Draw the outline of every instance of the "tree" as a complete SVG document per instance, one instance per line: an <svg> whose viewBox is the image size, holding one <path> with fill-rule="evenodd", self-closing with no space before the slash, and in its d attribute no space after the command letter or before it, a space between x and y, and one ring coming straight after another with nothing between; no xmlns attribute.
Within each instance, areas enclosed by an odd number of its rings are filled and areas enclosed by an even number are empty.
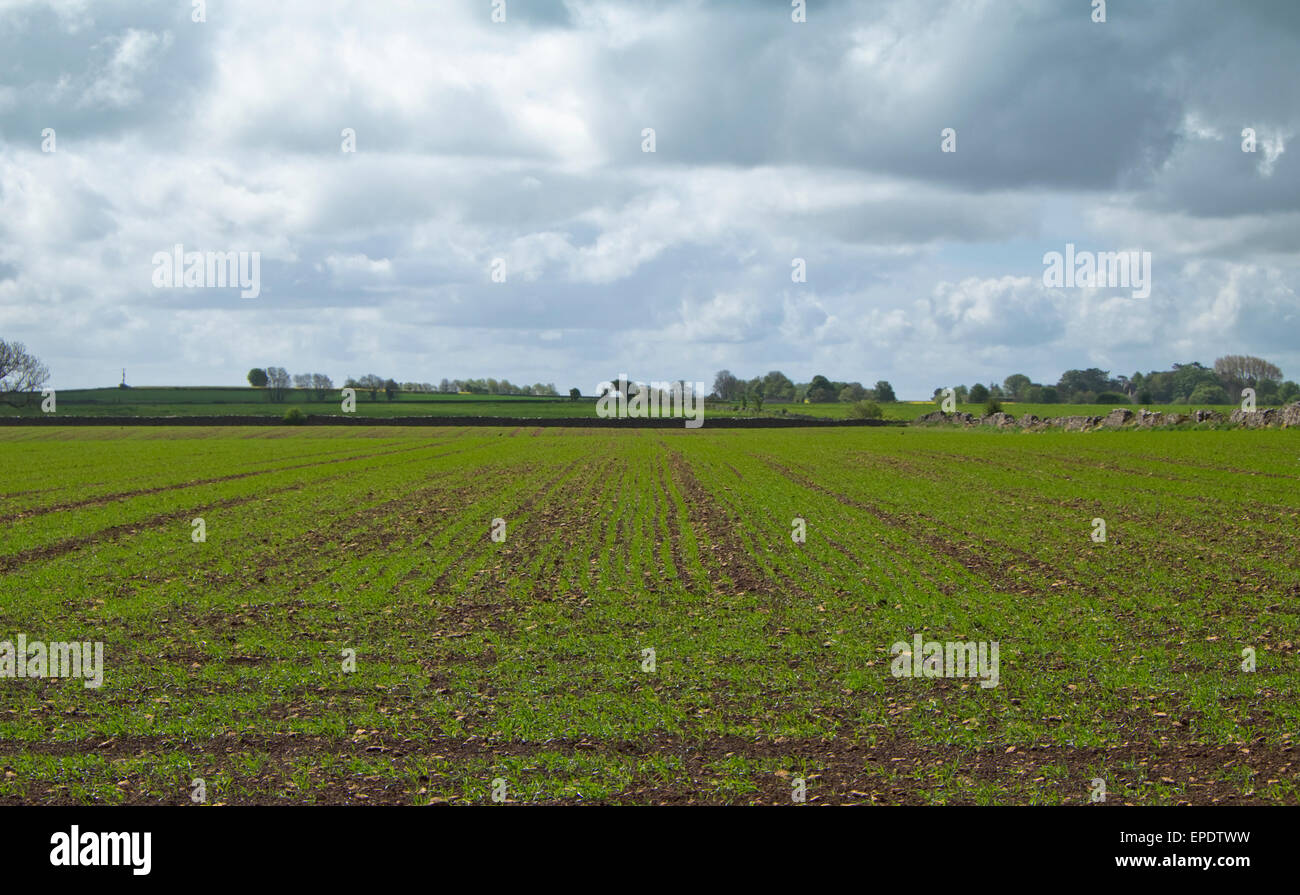
<svg viewBox="0 0 1300 895"><path fill-rule="evenodd" d="M1206 382L1198 386L1189 397L1189 403L1194 404L1225 405L1231 403L1227 393L1222 386Z"/></svg>
<svg viewBox="0 0 1300 895"><path fill-rule="evenodd" d="M283 368L272 366L267 366L266 371L269 400L276 403L282 402L291 384L291 378L287 371Z"/></svg>
<svg viewBox="0 0 1300 895"><path fill-rule="evenodd" d="M761 412L765 397L765 386L763 380L756 377L747 384L747 394L750 402L757 412Z"/></svg>
<svg viewBox="0 0 1300 895"><path fill-rule="evenodd" d="M247 375L247 380L252 387L259 388L265 387L268 382L268 376L266 370L259 368L254 368L249 371Z"/></svg>
<svg viewBox="0 0 1300 895"><path fill-rule="evenodd" d="M1295 401L1300 398L1300 384L1289 380L1281 382L1278 389L1278 402L1285 404Z"/></svg>
<svg viewBox="0 0 1300 895"><path fill-rule="evenodd" d="M848 418L853 419L881 419L883 416L883 411L877 402L862 400L851 405L848 411Z"/></svg>
<svg viewBox="0 0 1300 895"><path fill-rule="evenodd" d="M716 374L713 392L721 401L735 401L742 395L743 385L740 380L724 368Z"/></svg>
<svg viewBox="0 0 1300 895"><path fill-rule="evenodd" d="M764 393L767 399L773 401L794 401L796 390L794 382L782 372L774 370L769 372L763 377Z"/></svg>
<svg viewBox="0 0 1300 895"><path fill-rule="evenodd" d="M571 401L578 401L581 396L581 391L576 387L574 387L569 390L569 396Z"/></svg>
<svg viewBox="0 0 1300 895"><path fill-rule="evenodd" d="M852 403L861 401L867 398L867 390L859 383L848 383L839 391L838 400L845 403Z"/></svg>
<svg viewBox="0 0 1300 895"><path fill-rule="evenodd" d="M296 389L301 389L305 390L310 388L311 384L311 374L294 374L292 378L293 382L293 387Z"/></svg>
<svg viewBox="0 0 1300 895"><path fill-rule="evenodd" d="M376 400L379 391L385 388L385 379L374 374L368 374L352 382L350 386L360 390L369 391L371 400Z"/></svg>
<svg viewBox="0 0 1300 895"><path fill-rule="evenodd" d="M887 381L881 380L876 383L873 390L875 401L882 403L893 403L898 400L891 384Z"/></svg>
<svg viewBox="0 0 1300 895"><path fill-rule="evenodd" d="M399 386L393 379L389 378L383 383L383 387L385 394L387 400L391 402L395 399L399 390Z"/></svg>
<svg viewBox="0 0 1300 895"><path fill-rule="evenodd" d="M1278 397L1279 383L1272 379L1261 379L1255 384L1257 401L1261 404L1278 404Z"/></svg>
<svg viewBox="0 0 1300 895"><path fill-rule="evenodd" d="M809 385L806 394L806 400L810 403L827 403L834 402L838 395L838 391L830 381L823 375L815 375Z"/></svg>
<svg viewBox="0 0 1300 895"><path fill-rule="evenodd" d="M1275 365L1259 357L1240 355L1228 355L1218 358L1214 363L1214 372L1221 378L1237 379L1250 383L1266 378L1280 380L1283 372Z"/></svg>
<svg viewBox="0 0 1300 895"><path fill-rule="evenodd" d="M314 396L318 400L325 400L334 387L331 379L327 375L319 373L313 373L311 376L311 386Z"/></svg>
<svg viewBox="0 0 1300 895"><path fill-rule="evenodd" d="M1201 384L1216 385L1221 385L1215 373L1198 362L1193 362L1188 364L1175 364L1171 375L1173 400L1188 399Z"/></svg>
<svg viewBox="0 0 1300 895"><path fill-rule="evenodd" d="M1174 375L1172 371L1151 371L1142 378L1140 391L1151 394L1151 403L1159 404L1172 402L1174 398Z"/></svg>
<svg viewBox="0 0 1300 895"><path fill-rule="evenodd" d="M989 391L987 387L981 383L976 383L970 390L968 396L969 403L982 404L989 399Z"/></svg>
<svg viewBox="0 0 1300 895"><path fill-rule="evenodd" d="M1095 368L1090 368L1086 370L1067 370L1061 377L1057 385L1058 392L1063 396L1069 398L1074 398L1085 393L1095 393L1107 390L1110 386L1109 372Z"/></svg>
<svg viewBox="0 0 1300 895"><path fill-rule="evenodd" d="M4 401L11 406L20 407L29 404L49 380L49 370L34 355L30 354L21 342L6 342L0 338L0 392L4 397Z"/></svg>
<svg viewBox="0 0 1300 895"><path fill-rule="evenodd" d="M1281 381L1283 373L1277 366L1258 357L1243 355L1229 355L1218 358L1214 363L1214 373L1218 380L1228 392L1232 401L1239 400L1242 389L1246 387L1255 387L1263 380Z"/></svg>
<svg viewBox="0 0 1300 895"><path fill-rule="evenodd" d="M1023 400L1028 388L1032 386L1032 381L1027 375L1017 373L1006 377L1003 382L1003 387L1008 397L1017 400Z"/></svg>

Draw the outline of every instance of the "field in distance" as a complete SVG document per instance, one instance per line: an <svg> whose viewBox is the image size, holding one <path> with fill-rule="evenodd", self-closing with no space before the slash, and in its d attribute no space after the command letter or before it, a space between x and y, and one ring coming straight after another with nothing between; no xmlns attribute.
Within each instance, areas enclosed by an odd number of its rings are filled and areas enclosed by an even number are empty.
<svg viewBox="0 0 1300 895"><path fill-rule="evenodd" d="M133 388L70 389L56 391L56 413L68 416L258 416L281 417L293 407L308 415L342 415L339 390L334 390L328 398L320 401L304 390L290 389L281 403L270 402L264 389L245 387L141 387ZM400 392L389 402L381 391L374 400L366 390L357 392L355 416L380 418L432 416L438 417L595 418L596 398L587 395L575 401L567 397L504 396ZM794 415L830 419L846 419L851 405L840 402L811 404L767 402L762 412L728 403L708 403L705 417L777 417ZM1041 417L1080 415L1102 416L1119 406L1137 409L1134 405L1028 404L1006 401L1002 408L1015 416L1031 413ZM911 420L938 409L936 402L902 401L880 404L884 420ZM1147 405L1147 410L1188 413L1195 409L1215 409L1227 416L1237 406L1195 405ZM17 408L0 405L0 416L43 416L39 400L27 407ZM981 415L984 405L958 404L956 410Z"/></svg>
<svg viewBox="0 0 1300 895"><path fill-rule="evenodd" d="M209 803L490 803L495 789L510 802L789 803L802 785L810 803L1089 803L1103 780L1108 804L1300 803L1294 736L1300 725L1300 433L1294 430L1051 432L1026 437L958 429L686 430L542 429L511 428L15 428L0 430L0 641L102 641L104 686L87 690L80 681L0 678L0 803L188 803L200 777ZM963 677L895 677L892 645L923 641L999 643L998 686Z"/></svg>
<svg viewBox="0 0 1300 895"><path fill-rule="evenodd" d="M180 416L261 416L282 417L291 407L310 415L342 415L340 390L334 389L326 399L319 400L304 390L290 389L282 402L271 402L265 389L246 387L135 387L127 389L110 388L57 390L56 413L69 416L124 416L147 417ZM426 416L595 417L594 398L572 401L567 397L549 397L443 394L403 392L390 402L381 391L373 400L368 391L357 390L355 416L370 417ZM0 415L42 416L39 399L34 405L22 408L0 407Z"/></svg>

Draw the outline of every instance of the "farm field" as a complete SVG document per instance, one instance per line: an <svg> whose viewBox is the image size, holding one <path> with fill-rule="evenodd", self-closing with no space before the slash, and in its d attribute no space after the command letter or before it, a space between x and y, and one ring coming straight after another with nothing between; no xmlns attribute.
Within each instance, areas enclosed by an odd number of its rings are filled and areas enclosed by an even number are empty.
<svg viewBox="0 0 1300 895"><path fill-rule="evenodd" d="M1094 780L1105 781L1108 804L1300 803L1300 562L1300 431L1270 430L1037 433L905 428L809 430L542 429L506 428L0 428L0 640L103 641L104 686L87 690L80 681L0 678L0 803L188 803L198 777L210 803L487 803L500 785L511 803L788 803L799 779L811 804L1089 804ZM967 678L893 676L891 645L923 640L998 642L998 686ZM791 540L793 519L805 520L806 543ZM1257 670L1242 671L1243 648L1255 650ZM504 542L490 537L494 518L506 521ZM1093 542L1095 518L1105 519L1106 542ZM193 519L203 518L206 541L192 540Z"/></svg>

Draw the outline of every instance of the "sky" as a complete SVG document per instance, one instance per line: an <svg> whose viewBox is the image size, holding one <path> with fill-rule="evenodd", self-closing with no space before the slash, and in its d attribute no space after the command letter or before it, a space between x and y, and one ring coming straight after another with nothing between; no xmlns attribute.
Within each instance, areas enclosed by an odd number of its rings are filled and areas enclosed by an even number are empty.
<svg viewBox="0 0 1300 895"><path fill-rule="evenodd" d="M711 381L721 368L745 379L779 369L795 380L891 381L902 398L928 398L936 386L998 381L1017 371L1050 384L1067 368L1099 367L1121 375L1229 354L1259 354L1300 380L1300 159L1291 145L1300 133L1300 3L1288 0L1110 2L1101 22L1092 0L807 0L805 15L785 0L699 2L226 0L0 0L0 338L21 341L49 366L54 388L131 385L241 385L252 366L419 382L493 377L587 392L623 371L635 379ZM186 252L258 252L261 289L253 299L230 287L159 288L159 257L180 244ZM1150 295L1123 288L1044 285L1045 253L1150 252Z"/></svg>

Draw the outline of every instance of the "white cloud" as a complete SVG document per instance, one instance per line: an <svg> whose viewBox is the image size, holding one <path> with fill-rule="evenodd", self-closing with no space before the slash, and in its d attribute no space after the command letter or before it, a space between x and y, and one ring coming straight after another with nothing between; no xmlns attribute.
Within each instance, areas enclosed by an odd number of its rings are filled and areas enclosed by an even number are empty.
<svg viewBox="0 0 1300 895"><path fill-rule="evenodd" d="M509 25L492 25L489 5L230 0L202 26L188 23L188 4L97 4L0 0L0 54L20 76L0 85L0 325L46 358L62 384L100 384L124 362L158 382L239 381L252 364L324 369L338 378L372 368L403 380L482 375L583 385L637 362L659 377L709 378L720 365L747 376L787 364L794 378L891 379L904 395L927 395L938 382L1002 379L1015 366L1042 378L1090 361L1150 368L1225 352L1259 353L1300 372L1300 352L1280 335L1296 322L1300 174L1284 152L1300 125L1290 88L1260 92L1259 83L1295 84L1294 33L1255 19L1142 6L1125 41L1051 5L923 0L819 6L807 27L787 23L785 13L732 2L511 4ZM1152 250L1157 272L1150 301L1041 287L1040 245ZM149 287L150 258L178 242L193 250L260 250L264 293L255 303L212 290L162 293ZM1235 145L1243 120L1263 122L1257 157ZM58 127L59 152L39 152L42 127ZM939 130L958 128L958 153L939 152ZM790 282L791 258L808 260L809 283ZM658 152L639 151L643 126L658 128ZM490 283L489 264L505 257L509 282ZM356 129L357 153L340 152L342 128Z"/></svg>
<svg viewBox="0 0 1300 895"><path fill-rule="evenodd" d="M172 35L168 30L159 34L132 28L117 37L106 40L104 44L112 49L111 56L79 99L78 106L85 107L104 105L119 107L130 106L140 100L143 92L138 82L153 67L157 55L172 45Z"/></svg>

